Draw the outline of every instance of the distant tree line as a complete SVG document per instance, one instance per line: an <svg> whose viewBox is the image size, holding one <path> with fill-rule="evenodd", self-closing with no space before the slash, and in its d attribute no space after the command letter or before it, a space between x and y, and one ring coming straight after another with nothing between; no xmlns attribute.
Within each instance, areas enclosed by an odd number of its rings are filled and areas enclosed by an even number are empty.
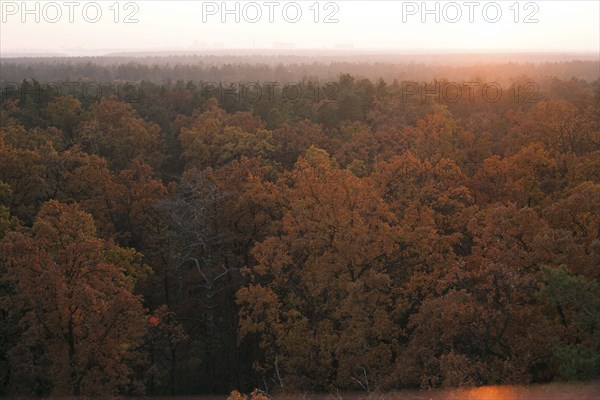
<svg viewBox="0 0 600 400"><path fill-rule="evenodd" d="M159 84L169 84L179 81L206 82L231 81L271 81L288 82L319 78L323 81L335 81L339 75L346 74L375 81L380 78L389 82L410 80L429 81L436 79L447 79L452 81L481 79L495 81L515 76L515 70L536 80L546 77L555 77L565 80L575 77L589 81L597 79L600 60L589 55L569 60L550 54L530 55L526 56L521 54L476 56L467 54L390 56L371 54L359 56L329 56L325 54L311 56L260 55L228 56L207 55L155 56L58 57L3 58L0 62L2 71L0 82L19 82L25 79L35 79L42 83L72 80L90 80L103 83L110 83L121 80L138 82L147 81Z"/></svg>

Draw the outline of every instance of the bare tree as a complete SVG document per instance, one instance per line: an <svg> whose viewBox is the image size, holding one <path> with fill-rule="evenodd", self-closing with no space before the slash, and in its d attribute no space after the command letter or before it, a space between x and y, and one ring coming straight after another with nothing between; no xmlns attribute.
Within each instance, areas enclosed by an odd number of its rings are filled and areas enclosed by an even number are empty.
<svg viewBox="0 0 600 400"><path fill-rule="evenodd" d="M203 329L204 359L208 373L215 374L215 361L223 356L218 352L223 343L222 321L219 315L224 314L217 309L224 306L219 293L231 287L231 272L238 269L230 266L227 257L227 250L230 239L219 224L223 201L226 197L206 176L204 172L197 170L187 171L178 187L176 195L172 199L160 203L158 207L164 211L168 222L168 229L165 239L168 268L167 273L176 285L177 303L199 306L200 315L180 316L182 320L191 320L200 323Z"/></svg>

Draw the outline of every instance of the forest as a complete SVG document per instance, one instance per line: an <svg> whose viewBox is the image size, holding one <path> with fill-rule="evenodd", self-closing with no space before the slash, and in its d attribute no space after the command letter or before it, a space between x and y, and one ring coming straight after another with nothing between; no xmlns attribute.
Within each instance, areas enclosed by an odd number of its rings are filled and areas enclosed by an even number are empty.
<svg viewBox="0 0 600 400"><path fill-rule="evenodd" d="M220 64L180 58L2 59L0 127L0 395L73 396L218 394L259 389L264 393L354 391L600 380L600 82L598 61L563 61L455 66L384 61L370 65L349 60L329 65L295 60L246 63L243 59Z"/></svg>

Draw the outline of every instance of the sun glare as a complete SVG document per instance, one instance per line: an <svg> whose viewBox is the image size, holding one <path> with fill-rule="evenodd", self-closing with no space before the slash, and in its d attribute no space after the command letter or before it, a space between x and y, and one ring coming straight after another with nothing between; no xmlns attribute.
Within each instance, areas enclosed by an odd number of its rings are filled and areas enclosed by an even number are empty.
<svg viewBox="0 0 600 400"><path fill-rule="evenodd" d="M478 387L472 388L468 390L468 394L465 400L521 400L517 398L517 392L514 387L506 386L485 386L483 387Z"/></svg>

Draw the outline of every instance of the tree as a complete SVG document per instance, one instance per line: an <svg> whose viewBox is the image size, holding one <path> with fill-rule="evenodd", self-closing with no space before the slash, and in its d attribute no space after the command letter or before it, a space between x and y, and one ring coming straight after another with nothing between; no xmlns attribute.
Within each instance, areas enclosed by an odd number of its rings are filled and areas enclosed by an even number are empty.
<svg viewBox="0 0 600 400"><path fill-rule="evenodd" d="M163 272L163 286L166 302L182 319L187 320L186 326L190 336L190 351L197 360L198 368L208 379L200 384L213 392L225 383L218 379L219 374L226 374L233 366L232 357L235 361L232 342L232 324L236 315L232 309L232 293L235 289L235 277L238 266L232 262L231 245L232 237L223 224L223 205L225 194L221 192L206 172L190 168L184 175L173 197L160 203L158 207L164 213L167 227L162 239L164 245L165 268Z"/></svg>
<svg viewBox="0 0 600 400"><path fill-rule="evenodd" d="M534 207L540 204L553 192L562 189L557 162L538 142L523 147L514 155L502 159L497 156L490 157L484 161L483 165L475 175L472 181L472 186L480 203L490 203L499 202L506 203L510 201L515 202L520 206Z"/></svg>
<svg viewBox="0 0 600 400"><path fill-rule="evenodd" d="M84 120L76 131L77 141L86 152L99 155L107 159L111 168L118 171L126 168L132 160L137 159L149 164L156 169L163 163L164 159L161 149L162 140L159 126L153 123L149 123L138 117L130 104L111 99L103 99L92 106L91 110L84 116Z"/></svg>
<svg viewBox="0 0 600 400"><path fill-rule="evenodd" d="M73 140L74 133L80 123L82 110L81 103L77 99L72 96L59 96L48 104L45 110L45 113L52 124L63 132L69 142Z"/></svg>
<svg viewBox="0 0 600 400"><path fill-rule="evenodd" d="M430 114L417 121L416 127L406 127L404 134L407 138L410 148L420 160L428 160L434 162L442 158L456 159L458 151L458 143L459 129L455 121L451 118L450 114L445 107L440 106L440 110L434 114Z"/></svg>
<svg viewBox="0 0 600 400"><path fill-rule="evenodd" d="M3 299L10 319L18 322L14 327L15 345L9 352L11 386L17 394L27 390L32 394L75 395L102 395L143 391L143 386L133 377L133 367L144 360L138 349L146 329L146 318L140 297L132 294L137 268L130 263L109 257L120 254L110 250L114 245L97 238L92 217L74 205L65 205L52 200L44 205L37 216L30 235L22 233L9 233L1 243L2 281L11 290Z"/></svg>
<svg viewBox="0 0 600 400"><path fill-rule="evenodd" d="M597 124L594 129L593 108L581 110L569 102L561 100L546 100L536 104L523 116L516 117L517 123L508 137L513 140L514 145L524 146L529 143L538 141L542 142L549 151L565 153L571 152L581 154L591 150L598 150Z"/></svg>
<svg viewBox="0 0 600 400"><path fill-rule="evenodd" d="M257 265L251 269L251 283L238 291L237 299L240 306L240 338L256 339L263 355L256 363L256 372L277 385L294 388L327 389L335 387L359 387L356 380L365 377L375 386L382 383L389 373L398 350L398 340L402 333L400 325L396 323L398 312L398 289L394 277L402 267L395 262L396 251L394 217L366 181L338 168L325 151L312 147L281 180L284 212L276 232L257 245L253 252Z"/></svg>
<svg viewBox="0 0 600 400"><path fill-rule="evenodd" d="M148 371L149 391L152 393L166 392L172 394L176 393L177 386L176 381L178 365L178 360L181 359L181 354L182 345L185 345L189 338L184 328L177 320L175 314L165 305L161 305L148 319L149 324L148 335L148 343L151 365Z"/></svg>
<svg viewBox="0 0 600 400"><path fill-rule="evenodd" d="M554 230L554 234L558 243L554 245L561 250L555 257L554 264L563 265L571 272L593 280L600 280L600 271L598 267L600 263L600 184L587 181L566 191L563 198L546 207L542 212L546 220Z"/></svg>
<svg viewBox="0 0 600 400"><path fill-rule="evenodd" d="M535 273L513 267L509 264L478 260L474 258L458 262L448 267L441 267L435 272L439 276L434 292L423 301L416 313L411 316L408 330L410 339L406 352L401 355L397 367L400 384L427 387L444 386L448 387L490 385L502 383L526 383L534 379L542 379L552 373L551 354L548 347L548 339L561 331L544 315L542 307L536 304L537 292L537 277Z"/></svg>
<svg viewBox="0 0 600 400"><path fill-rule="evenodd" d="M271 133L264 128L264 123L248 113L236 113L232 115L228 115L219 107L214 99L207 104L207 110L201 113L197 111L191 118L179 118L176 124L182 126L178 137L182 150L182 157L186 162L188 168L195 167L201 169L209 167L216 168L244 156L248 157L269 156L274 150Z"/></svg>
<svg viewBox="0 0 600 400"><path fill-rule="evenodd" d="M44 168L42 164L40 154L32 150L18 149L0 142L0 180L10 188L10 193L7 204L12 214L26 223L30 224L33 220L40 205L46 200L47 190L47 183L44 179Z"/></svg>
<svg viewBox="0 0 600 400"><path fill-rule="evenodd" d="M292 125L286 123L278 129L273 132L273 139L276 147L273 159L285 166L285 167L290 168L294 165L298 157L311 146L319 146L323 148L327 148L329 143L329 139L323 130L322 126L308 120L302 120L296 124Z"/></svg>
<svg viewBox="0 0 600 400"><path fill-rule="evenodd" d="M544 285L540 293L541 298L548 302L559 310L562 320L570 334L554 343L553 353L556 358L560 360L560 371L562 376L567 379L579 379L586 380L600 378L600 285L597 280L589 280L580 275L573 275L563 267L553 268L546 267L544 271Z"/></svg>

